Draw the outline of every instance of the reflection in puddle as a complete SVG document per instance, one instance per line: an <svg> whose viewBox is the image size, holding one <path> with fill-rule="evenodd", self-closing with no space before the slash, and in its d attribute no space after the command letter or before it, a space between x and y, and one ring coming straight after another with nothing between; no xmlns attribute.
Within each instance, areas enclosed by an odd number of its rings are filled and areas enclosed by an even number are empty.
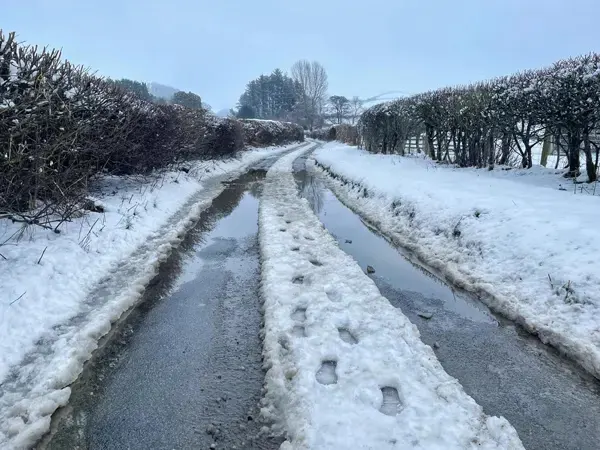
<svg viewBox="0 0 600 450"><path fill-rule="evenodd" d="M295 172L295 175L298 187L301 197L307 199L315 213L319 215L323 209L324 203L324 194L326 189L322 181L310 174L304 170Z"/></svg>
<svg viewBox="0 0 600 450"><path fill-rule="evenodd" d="M399 251L374 229L363 222L359 216L343 205L325 185L321 178L303 169L304 161L297 159L295 175L300 195L307 199L313 210L328 230L338 241L339 246L356 260L363 269L372 266L377 277L383 279L391 286L398 290L418 293L425 297L434 297L442 302L442 307L473 321L491 323L497 322L486 306L466 295L457 293L442 281L422 268L411 263Z"/></svg>

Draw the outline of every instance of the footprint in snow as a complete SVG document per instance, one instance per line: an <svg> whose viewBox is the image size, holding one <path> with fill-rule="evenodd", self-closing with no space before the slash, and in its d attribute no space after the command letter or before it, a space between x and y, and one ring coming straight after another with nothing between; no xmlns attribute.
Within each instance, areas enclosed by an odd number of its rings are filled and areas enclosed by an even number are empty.
<svg viewBox="0 0 600 450"><path fill-rule="evenodd" d="M291 317L292 319L296 321L303 322L306 320L306 313L307 309L303 307L298 307L292 312Z"/></svg>
<svg viewBox="0 0 600 450"><path fill-rule="evenodd" d="M338 328L339 335L341 339L345 342L353 345L358 343L358 340L348 329L344 328Z"/></svg>
<svg viewBox="0 0 600 450"><path fill-rule="evenodd" d="M322 362L321 366L316 373L316 379L320 384L325 385L337 384L338 377L336 371L337 365L337 361L331 360L327 360Z"/></svg>
<svg viewBox="0 0 600 450"><path fill-rule="evenodd" d="M382 395L383 397L382 404L379 410L382 413L389 416L395 416L400 412L402 408L402 404L399 395L398 391L395 387L386 386L381 388Z"/></svg>
<svg viewBox="0 0 600 450"><path fill-rule="evenodd" d="M303 325L294 325L294 327L292 329L292 335L296 337L305 337L307 336L305 326Z"/></svg>
<svg viewBox="0 0 600 450"><path fill-rule="evenodd" d="M293 311L291 315L291 319L299 323L295 325L292 330L292 334L297 337L307 337L306 331L306 327L305 329L304 323L306 319L306 308L302 307L298 307Z"/></svg>
<svg viewBox="0 0 600 450"><path fill-rule="evenodd" d="M330 300L333 302L338 302L342 300L342 295L339 291L335 290L326 290L326 294L329 300Z"/></svg>

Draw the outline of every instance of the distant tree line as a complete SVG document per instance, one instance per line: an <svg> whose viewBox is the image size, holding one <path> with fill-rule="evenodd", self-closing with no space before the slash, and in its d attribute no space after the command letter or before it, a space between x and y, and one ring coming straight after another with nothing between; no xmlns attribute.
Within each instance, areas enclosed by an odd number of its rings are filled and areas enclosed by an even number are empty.
<svg viewBox="0 0 600 450"><path fill-rule="evenodd" d="M327 106L327 112L325 118L333 124L338 124L349 123L354 125L359 117L363 110L363 100L356 96L349 100L346 96L335 95L330 97Z"/></svg>
<svg viewBox="0 0 600 450"><path fill-rule="evenodd" d="M306 129L313 129L320 126L324 123L325 109L327 97L328 79L327 74L323 66L315 61L300 60L291 67L291 75L284 74L280 69L276 69L269 75L262 75L248 83L244 92L240 97L237 108L231 112L239 118L248 119L248 118L281 120L299 123Z"/></svg>
<svg viewBox="0 0 600 450"><path fill-rule="evenodd" d="M131 93L141 100L152 102L158 104L173 104L182 106L193 109L202 109L203 107L202 101L200 96L194 93L181 91L176 92L171 99L165 99L161 97L156 97L151 94L146 83L124 78L119 80L110 80L108 81Z"/></svg>
<svg viewBox="0 0 600 450"><path fill-rule="evenodd" d="M279 69L275 69L270 75L262 75L247 84L245 92L240 96L239 103L238 117L248 119L254 118L265 119L285 120L291 118L301 94L301 86L291 78L286 75Z"/></svg>
<svg viewBox="0 0 600 450"><path fill-rule="evenodd" d="M575 177L580 174L582 154L584 159L587 176L590 181L596 181L600 148L600 143L596 137L600 121L600 57L597 53L556 62L550 67L538 70L531 70L470 85L439 89L371 107L362 114L358 126L362 142L369 151L387 153L405 153L407 142L416 141L433 160L453 162L463 167L506 164L511 155L517 155L522 167L533 167L532 149L543 142L553 142L559 154L566 157L568 171L566 176Z"/></svg>

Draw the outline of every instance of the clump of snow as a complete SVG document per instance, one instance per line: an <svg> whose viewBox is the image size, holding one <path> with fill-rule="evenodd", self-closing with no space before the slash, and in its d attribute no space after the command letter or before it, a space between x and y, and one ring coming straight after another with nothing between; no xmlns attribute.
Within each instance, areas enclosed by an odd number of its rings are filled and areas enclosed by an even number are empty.
<svg viewBox="0 0 600 450"><path fill-rule="evenodd" d="M264 355L267 372L262 414L275 422L277 431L285 433L287 438L281 449L445 449L523 449L517 433L504 418L490 417L464 391L459 383L445 372L431 349L421 341L417 328L382 296L373 282L349 255L343 252L315 216L306 200L299 198L291 172L293 160L305 150L299 150L281 158L268 172L260 204L259 218L264 326Z"/></svg>
<svg viewBox="0 0 600 450"><path fill-rule="evenodd" d="M91 200L97 206L101 206L104 212L92 212L66 225L60 235L37 227L27 228L19 242L14 240L20 229L17 225L6 221L0 222L2 242L13 236L0 250L6 259L0 260L0 448L28 448L48 430L52 413L67 402L70 395L69 385L80 375L84 363L95 349L99 338L108 332L113 322L138 301L146 286L156 274L160 262L165 260L200 214L225 187L217 180L235 178L252 163L297 146L288 146L243 152L239 159L195 163L188 174L180 171L167 172L149 182L113 177L103 178L101 193Z"/></svg>
<svg viewBox="0 0 600 450"><path fill-rule="evenodd" d="M479 294L489 306L521 324L541 338L575 359L592 374L600 379L600 241L597 237L597 227L600 220L600 199L563 190L564 179L550 169L494 171L442 167L424 158L407 158L394 155L377 155L333 142L315 153L315 160L332 175L331 186L341 199L364 216L398 244L415 252L424 263L443 273L450 282Z"/></svg>

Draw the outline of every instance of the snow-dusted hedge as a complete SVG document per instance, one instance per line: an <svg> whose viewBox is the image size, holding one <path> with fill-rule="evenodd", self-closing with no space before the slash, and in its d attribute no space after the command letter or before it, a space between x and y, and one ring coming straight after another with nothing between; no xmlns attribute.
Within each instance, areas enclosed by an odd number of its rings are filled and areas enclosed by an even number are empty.
<svg viewBox="0 0 600 450"><path fill-rule="evenodd" d="M528 71L467 86L441 89L374 106L364 112L359 121L359 132L362 142L370 152L404 153L408 141L424 137L423 148L433 159L451 161L463 166L481 166L507 162L512 151L518 155L524 168L532 166L532 148L551 136L568 159L570 176L578 174L580 169L580 150L585 156L586 171L590 180L595 181L599 149L594 137L600 118L600 55L591 54L586 56L560 61L548 68Z"/></svg>
<svg viewBox="0 0 600 450"><path fill-rule="evenodd" d="M244 136L244 140L248 145L255 146L264 146L277 145L295 141L304 141L304 133L303 129L300 125L292 123L269 120L247 119L240 120L242 127Z"/></svg>
<svg viewBox="0 0 600 450"><path fill-rule="evenodd" d="M340 124L334 126L335 132L335 140L351 145L356 145L358 141L358 135L356 127L352 125L346 124Z"/></svg>
<svg viewBox="0 0 600 450"><path fill-rule="evenodd" d="M325 127L313 130L309 132L309 137L320 140L327 141L335 140L335 129L332 125L331 127Z"/></svg>
<svg viewBox="0 0 600 450"><path fill-rule="evenodd" d="M358 134L356 126L345 124L332 125L334 126L313 130L310 134L310 138L328 141L335 140L352 145L357 145L358 141Z"/></svg>
<svg viewBox="0 0 600 450"><path fill-rule="evenodd" d="M251 127L236 120L217 118L200 109L190 109L175 105L158 105L148 102L104 79L91 75L84 69L61 60L60 51L19 45L13 33L6 35L0 32L0 217L54 227L48 217L69 217L80 204L91 177L100 173L129 174L145 174L175 162L192 159L230 156L244 147L244 134L249 145L264 145L279 144L302 139L302 132L292 125L272 122ZM248 128L257 129L254 133L247 132Z"/></svg>

